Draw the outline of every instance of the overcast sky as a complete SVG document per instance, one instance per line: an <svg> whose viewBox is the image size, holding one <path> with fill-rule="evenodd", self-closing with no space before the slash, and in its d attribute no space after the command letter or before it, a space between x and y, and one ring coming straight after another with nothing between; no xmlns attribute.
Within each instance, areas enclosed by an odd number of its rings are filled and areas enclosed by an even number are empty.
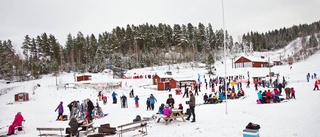
<svg viewBox="0 0 320 137"><path fill-rule="evenodd" d="M28 35L33 38L43 33L52 34L57 38L60 44L65 45L67 34L71 33L74 37L79 30L86 35L92 33L96 35L105 31L110 32L117 26L124 27L128 24L139 25L147 23L156 25L163 23L173 26L175 24L186 24L191 23L196 26L200 22L207 26L210 22L214 30L219 29L223 27L222 10L222 0L148 0L0 0L0 41L11 39L14 45L20 47L25 35ZM238 41L243 34L251 31L265 32L285 27L307 23L308 24L320 20L320 0L309 0L305 1L301 0L224 0L225 24L225 29L233 36L234 41Z"/></svg>

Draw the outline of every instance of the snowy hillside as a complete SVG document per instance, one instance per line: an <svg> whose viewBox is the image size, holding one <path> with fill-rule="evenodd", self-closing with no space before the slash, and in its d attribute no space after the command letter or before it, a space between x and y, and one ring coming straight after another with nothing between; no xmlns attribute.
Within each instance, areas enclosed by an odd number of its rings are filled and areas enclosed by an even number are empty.
<svg viewBox="0 0 320 137"><path fill-rule="evenodd" d="M153 120L148 123L148 136L153 137L165 137L169 136L182 137L214 136L221 137L242 137L242 131L249 122L259 123L261 127L260 132L260 136L265 137L317 137L320 118L319 112L320 106L320 91L313 91L314 79L306 83L306 73L315 73L320 74L320 62L319 64L320 53L319 52L306 60L292 65L292 70L288 65L272 67L272 71L280 74L280 78L286 77L289 83L288 87L294 87L296 91L296 100L290 100L284 103L264 104L260 105L256 104L257 94L252 85L248 88L244 88L245 93L248 97L242 100L228 100L227 103L202 105L195 108L196 118L196 122L192 123L189 121L183 122L179 120L172 121L169 125L165 125L164 120L157 123ZM74 74L62 74L57 77L48 75L38 80L10 84L0 83L0 89L2 94L0 97L0 134L6 134L8 128L7 126L11 124L16 113L20 111L26 120L25 125L25 133L20 133L12 136L27 137L36 136L39 134L36 130L37 127L60 127L64 128L68 127L68 121L55 121L58 114L54 111L58 105L60 101L64 101L65 114L69 115L67 104L74 100L83 100L89 97L95 104L97 97L98 91L91 88L85 88L79 87L75 89L71 88L66 89L62 88L56 88L56 82L59 86L69 82L74 82ZM185 110L188 106L184 103L190 99L181 97L183 95L177 95L173 92L155 90L151 79L123 79L121 80L115 80L123 83L121 89L111 89L103 90L103 94L107 95L109 99L107 105L103 105L100 100L99 103L105 113L110 113L107 117L94 120L94 126L99 126L100 124L109 123L112 127L131 122L137 114L146 117L150 117L156 113L160 104L165 102L169 94L173 94L175 101L175 106L182 102ZM207 71L203 68L193 68L188 64L181 64L170 68L174 76L195 78L196 80L199 73L202 82L204 77L208 78ZM128 95L132 87L139 98L140 107L135 109L133 97L128 99L128 108L121 108L119 104L111 104L111 92L114 91L120 96L123 94ZM247 68L231 69L231 60L227 60L227 75L246 75L249 70L251 77L269 74L269 68ZM168 70L168 66L138 69L128 71L127 75L144 74L163 74ZM92 81L101 83L105 82L114 81L108 74L92 74ZM154 111L146 111L146 100L152 93L157 99ZM14 102L14 95L20 92L27 92L30 96L30 101L24 102ZM224 64L218 61L215 65L217 69L216 76L224 76L225 72ZM210 89L206 90L202 84L200 95L196 97L196 103L203 103L203 97L204 93L211 93ZM123 134L125 137L129 137L138 134L137 130ZM38 83L42 86L35 88L35 95L32 94L34 88ZM266 88L259 87L259 90L268 90ZM276 52L268 54L277 56Z"/></svg>

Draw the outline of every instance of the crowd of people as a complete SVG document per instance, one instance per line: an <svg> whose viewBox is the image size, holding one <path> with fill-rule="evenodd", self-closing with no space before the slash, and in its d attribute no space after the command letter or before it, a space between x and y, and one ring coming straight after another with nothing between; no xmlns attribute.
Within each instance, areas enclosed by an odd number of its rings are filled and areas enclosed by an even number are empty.
<svg viewBox="0 0 320 137"><path fill-rule="evenodd" d="M203 103L208 104L221 103L225 99L237 99L246 95L242 87L242 79L244 79L244 76L239 76L237 77L227 77L226 79L221 77L213 78L209 78L208 82L204 76L204 82L205 88L208 92L208 87L210 88L208 94L204 92L203 99ZM71 134L76 134L77 129L79 126L79 124L85 124L90 123L96 118L100 118L105 116L98 102L102 100L105 105L107 102L107 96L103 95L100 90L98 93L98 98L96 104L95 104L88 98L80 102L75 100L69 103L67 106L69 109L70 114L69 119L70 120L69 124L71 128L69 128ZM182 103L176 104L175 100L171 94L168 95L168 98L165 103L161 103L157 112L158 114L162 114L170 118L171 113L173 109L179 109L185 114L189 116L185 120L191 120L191 122L195 122L196 120L195 110L196 104L195 96L199 96L199 92L201 92L201 82L197 82L187 86L187 84L183 85L180 82L180 88L184 87L184 93L182 97L183 98L187 97L190 100L185 103L190 106L188 107L185 112ZM294 87L284 88L287 84L283 76L283 82L278 84L278 80L273 81L271 86L270 83L272 82L259 83L254 80L255 89L258 90L259 85L260 86L273 87L273 90L261 90L256 93L258 97L257 102L258 104L269 103L277 103L283 100L280 96L283 88L286 94L286 99L296 99ZM14 134L15 127L22 125L23 118L20 112L18 112L12 124L8 130L8 135ZM156 97L152 94L146 99L146 110L151 110L152 112L155 108L155 105L157 101ZM63 105L64 105L62 100L54 111L58 112L57 121L64 120L69 120L64 116L65 111ZM132 89L129 93L129 97L134 101L134 105L137 109L140 107L139 103L140 99L138 95L134 95L134 90ZM128 108L128 99L124 93L123 95L119 97L120 101L121 108ZM113 100L112 104L117 104L118 95L114 90L111 95ZM318 86L320 83L316 79L313 90L319 90ZM316 74L312 75L311 77L309 73L307 75L307 80L316 78ZM138 116L132 121L140 121L141 119L140 115L136 115ZM247 87L249 87L250 81L249 79L247 82ZM171 87L168 88L170 93ZM218 87L217 89L214 87Z"/></svg>
<svg viewBox="0 0 320 137"><path fill-rule="evenodd" d="M257 99L257 104L272 103L278 103L283 100L284 100L284 98L280 98L281 93L280 92L278 88L274 88L273 90L263 90L265 91L259 90L261 91L257 92L258 100ZM295 95L295 91L293 87L290 88L288 87L283 90L285 90L286 98L287 99L296 99Z"/></svg>

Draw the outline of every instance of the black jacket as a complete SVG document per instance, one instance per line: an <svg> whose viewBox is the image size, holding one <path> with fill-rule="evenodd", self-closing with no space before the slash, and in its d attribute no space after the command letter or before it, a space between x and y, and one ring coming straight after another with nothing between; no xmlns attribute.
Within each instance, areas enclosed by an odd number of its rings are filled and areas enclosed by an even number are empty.
<svg viewBox="0 0 320 137"><path fill-rule="evenodd" d="M70 128L70 132L75 133L79 130L78 129L79 126L77 121L76 118L71 118L70 122L69 123Z"/></svg>
<svg viewBox="0 0 320 137"><path fill-rule="evenodd" d="M88 111L90 111L91 112L94 108L94 106L91 100L90 100L87 102L88 108L87 107Z"/></svg>

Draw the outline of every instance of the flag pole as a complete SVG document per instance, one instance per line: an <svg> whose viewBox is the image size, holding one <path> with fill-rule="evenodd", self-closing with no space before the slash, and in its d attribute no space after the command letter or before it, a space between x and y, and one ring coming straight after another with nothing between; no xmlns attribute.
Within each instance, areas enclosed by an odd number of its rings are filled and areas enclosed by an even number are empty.
<svg viewBox="0 0 320 137"><path fill-rule="evenodd" d="M223 32L224 38L223 42L224 50L224 59L225 75L224 83L225 87L224 85L225 89L225 104L226 114L228 114L227 107L227 82L226 84L227 80L227 76L226 61L226 36L225 27L224 12L224 5L223 0L222 1L222 10L223 26Z"/></svg>

